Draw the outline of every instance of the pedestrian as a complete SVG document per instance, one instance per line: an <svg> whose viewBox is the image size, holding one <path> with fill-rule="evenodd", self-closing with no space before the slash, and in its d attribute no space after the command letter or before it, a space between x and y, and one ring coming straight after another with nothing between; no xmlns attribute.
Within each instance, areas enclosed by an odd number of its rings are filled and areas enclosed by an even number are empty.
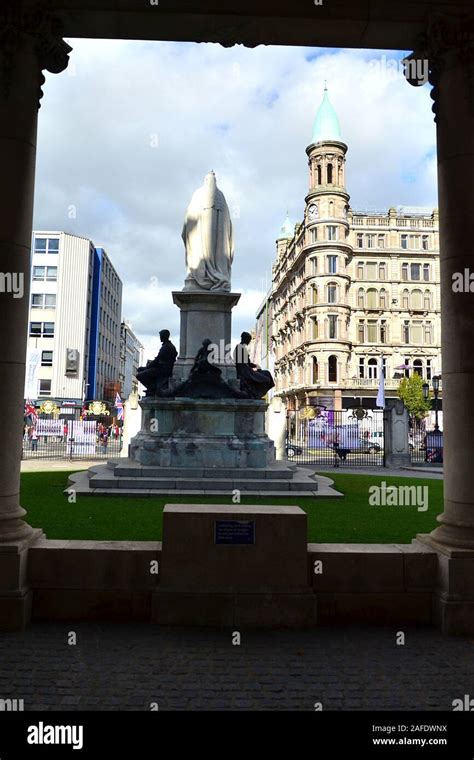
<svg viewBox="0 0 474 760"><path fill-rule="evenodd" d="M37 451L38 449L38 436L35 428L34 427L31 433L31 450L33 451Z"/></svg>

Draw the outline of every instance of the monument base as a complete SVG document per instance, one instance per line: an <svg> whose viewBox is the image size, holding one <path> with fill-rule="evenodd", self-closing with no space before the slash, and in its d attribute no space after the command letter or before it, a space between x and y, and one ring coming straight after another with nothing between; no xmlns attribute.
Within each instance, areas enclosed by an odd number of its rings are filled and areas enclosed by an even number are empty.
<svg viewBox="0 0 474 760"><path fill-rule="evenodd" d="M219 399L215 400L178 398L174 399L147 398L140 402L142 409L142 430L130 443L130 459L141 465L162 467L247 468L264 468L276 461L274 446L265 431L265 421L266 403L258 400L232 399Z"/></svg>

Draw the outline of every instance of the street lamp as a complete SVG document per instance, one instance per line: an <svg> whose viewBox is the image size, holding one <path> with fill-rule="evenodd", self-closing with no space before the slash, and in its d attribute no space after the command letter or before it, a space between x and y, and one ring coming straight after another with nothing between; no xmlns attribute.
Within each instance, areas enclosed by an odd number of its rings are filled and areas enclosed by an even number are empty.
<svg viewBox="0 0 474 760"><path fill-rule="evenodd" d="M435 397L435 431L437 432L439 431L438 418L438 400L440 380L440 376L433 376L432 381L434 397Z"/></svg>
<svg viewBox="0 0 474 760"><path fill-rule="evenodd" d="M429 385L426 381L422 386L423 399L426 401L429 399Z"/></svg>

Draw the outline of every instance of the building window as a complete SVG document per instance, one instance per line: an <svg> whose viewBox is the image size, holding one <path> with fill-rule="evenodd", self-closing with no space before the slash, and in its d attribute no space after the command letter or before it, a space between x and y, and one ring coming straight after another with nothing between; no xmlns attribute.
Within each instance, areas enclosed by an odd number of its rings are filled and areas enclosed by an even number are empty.
<svg viewBox="0 0 474 760"><path fill-rule="evenodd" d="M52 322L47 322L43 323L43 337L54 337L54 323Z"/></svg>
<svg viewBox="0 0 474 760"><path fill-rule="evenodd" d="M53 351L42 351L41 362L41 366L52 366L53 362Z"/></svg>
<svg viewBox="0 0 474 760"><path fill-rule="evenodd" d="M421 290L416 289L412 291L411 298L411 308L418 311L423 309L423 295Z"/></svg>
<svg viewBox="0 0 474 760"><path fill-rule="evenodd" d="M431 380L432 378L432 361L431 359L427 359L426 364L426 378L427 380Z"/></svg>
<svg viewBox="0 0 474 760"><path fill-rule="evenodd" d="M48 253L52 254L56 253L56 255L59 251L59 239L57 238L48 239Z"/></svg>
<svg viewBox="0 0 474 760"><path fill-rule="evenodd" d="M361 287L358 292L357 300L357 304L358 308L363 309L365 308L364 291Z"/></svg>
<svg viewBox="0 0 474 760"><path fill-rule="evenodd" d="M413 367L414 373L418 374L421 377L423 377L423 369L422 362L420 359L416 359L413 363Z"/></svg>
<svg viewBox="0 0 474 760"><path fill-rule="evenodd" d="M312 243L318 242L317 241L317 228L315 227L311 229L310 234L310 239Z"/></svg>
<svg viewBox="0 0 474 760"><path fill-rule="evenodd" d="M311 294L311 301L312 305L317 305L318 301L318 291L316 286L313 286L311 289L312 293Z"/></svg>
<svg viewBox="0 0 474 760"><path fill-rule="evenodd" d="M321 185L322 183L322 174L321 165L318 165L317 168L317 181L318 185Z"/></svg>
<svg viewBox="0 0 474 760"><path fill-rule="evenodd" d="M46 253L47 249L47 239L45 238L35 238L35 253Z"/></svg>
<svg viewBox="0 0 474 760"><path fill-rule="evenodd" d="M418 345L422 344L423 340L422 327L422 323L417 321L418 322L413 322L411 333L411 342Z"/></svg>
<svg viewBox="0 0 474 760"><path fill-rule="evenodd" d="M430 265L428 264L424 264L423 267L423 280L425 281L429 281L430 279Z"/></svg>
<svg viewBox="0 0 474 760"><path fill-rule="evenodd" d="M425 325L425 331L424 329L425 335L425 344L431 345L433 342L433 326L431 322L426 322Z"/></svg>
<svg viewBox="0 0 474 760"><path fill-rule="evenodd" d="M312 318L312 338L313 340L317 340L319 336L319 333L318 322L317 318Z"/></svg>
<svg viewBox="0 0 474 760"><path fill-rule="evenodd" d="M330 162L327 166L327 184L332 184L333 182L333 166Z"/></svg>
<svg viewBox="0 0 474 760"><path fill-rule="evenodd" d="M380 341L381 343L385 343L387 342L388 334L387 325L385 320L381 320L380 331Z"/></svg>
<svg viewBox="0 0 474 760"><path fill-rule="evenodd" d="M379 234L378 237L378 247L380 248L384 248L385 246L385 235L381 234Z"/></svg>
<svg viewBox="0 0 474 760"><path fill-rule="evenodd" d="M367 262L366 265L366 278L369 280L377 280L377 263L375 262Z"/></svg>
<svg viewBox="0 0 474 760"><path fill-rule="evenodd" d="M424 310L427 311L431 310L432 306L431 299L431 293L429 290L425 290L424 295Z"/></svg>
<svg viewBox="0 0 474 760"><path fill-rule="evenodd" d="M361 249L363 248L363 234L359 233L357 235L357 247Z"/></svg>
<svg viewBox="0 0 474 760"><path fill-rule="evenodd" d="M52 381L50 379L46 380L47 379L41 380L40 378L39 383L39 390L38 395L41 396L51 396L51 383Z"/></svg>
<svg viewBox="0 0 474 760"><path fill-rule="evenodd" d="M401 277L402 281L407 281L408 279L408 263L402 263L401 272Z"/></svg>
<svg viewBox="0 0 474 760"><path fill-rule="evenodd" d="M364 279L364 266L363 262L358 262L357 267L357 278L360 279Z"/></svg>
<svg viewBox="0 0 474 760"><path fill-rule="evenodd" d="M377 360L378 359L372 358L368 360L368 378L371 379L377 379L378 375L378 371Z"/></svg>
<svg viewBox="0 0 474 760"><path fill-rule="evenodd" d="M337 239L337 226L335 225L328 225L327 228L327 237L328 241L336 241Z"/></svg>
<svg viewBox="0 0 474 760"><path fill-rule="evenodd" d="M387 292L383 287L380 291L379 298L379 302L381 310L382 309L386 309L387 307Z"/></svg>
<svg viewBox="0 0 474 760"><path fill-rule="evenodd" d="M44 266L34 266L33 269L33 280L36 281L44 281L45 277L45 274L46 270Z"/></svg>
<svg viewBox="0 0 474 760"><path fill-rule="evenodd" d="M46 267L46 280L49 281L56 281L57 279L57 267Z"/></svg>
<svg viewBox="0 0 474 760"><path fill-rule="evenodd" d="M333 255L328 255L327 258L327 271L331 274L336 274L337 272L337 256Z"/></svg>
<svg viewBox="0 0 474 760"><path fill-rule="evenodd" d="M41 337L42 329L42 323L40 322L31 322L30 324L29 335L31 337Z"/></svg>
<svg viewBox="0 0 474 760"><path fill-rule="evenodd" d="M370 309L376 309L377 307L377 292L375 288L369 288L367 291L367 308Z"/></svg>
<svg viewBox="0 0 474 760"><path fill-rule="evenodd" d="M41 294L32 294L31 303L32 308L43 308L43 302L44 296Z"/></svg>
<svg viewBox="0 0 474 760"><path fill-rule="evenodd" d="M318 362L316 357L313 357L312 362L312 383L315 384L319 381L319 371Z"/></svg>
<svg viewBox="0 0 474 760"><path fill-rule="evenodd" d="M421 249L420 248L420 237L421 236L418 235L414 236L410 236L410 248L417 250Z"/></svg>
<svg viewBox="0 0 474 760"><path fill-rule="evenodd" d="M327 299L329 304L335 304L337 301L337 286L332 283L327 286L327 294L328 298Z"/></svg>
<svg viewBox="0 0 474 760"><path fill-rule="evenodd" d="M401 237L401 248L403 249L407 249L408 247L408 235L406 234L402 234Z"/></svg>
<svg viewBox="0 0 474 760"><path fill-rule="evenodd" d="M317 274L318 268L318 264L316 256L311 259L311 272L313 275Z"/></svg>
<svg viewBox="0 0 474 760"><path fill-rule="evenodd" d="M337 315L328 315L329 339L336 339L337 337Z"/></svg>
<svg viewBox="0 0 474 760"><path fill-rule="evenodd" d="M379 280L386 280L386 264L384 263L380 263L378 269Z"/></svg>
<svg viewBox="0 0 474 760"><path fill-rule="evenodd" d="M328 358L328 382L337 382L337 357L333 355Z"/></svg>
<svg viewBox="0 0 474 760"><path fill-rule="evenodd" d="M429 250L429 236L427 235L423 235L422 238L422 249L425 250Z"/></svg>
<svg viewBox="0 0 474 760"><path fill-rule="evenodd" d="M368 234L366 240L367 249L368 248L374 248L375 246L375 237L377 237L373 234Z"/></svg>
<svg viewBox="0 0 474 760"><path fill-rule="evenodd" d="M56 294L45 294L45 308L54 309L56 308Z"/></svg>
<svg viewBox="0 0 474 760"><path fill-rule="evenodd" d="M331 201L329 203L329 216L330 218L334 217L334 203L335 202Z"/></svg>
<svg viewBox="0 0 474 760"><path fill-rule="evenodd" d="M412 263L410 266L410 273L411 279L415 281L419 281L421 278L421 265L416 263Z"/></svg>
<svg viewBox="0 0 474 760"><path fill-rule="evenodd" d="M402 331L402 340L405 344L409 344L410 342L410 324L408 320L405 320L403 324Z"/></svg>
<svg viewBox="0 0 474 760"><path fill-rule="evenodd" d="M376 343L377 341L377 321L373 320L368 320L367 327L367 338L369 343Z"/></svg>
<svg viewBox="0 0 474 760"><path fill-rule="evenodd" d="M365 376L365 361L364 357L360 357L359 360L359 378L364 380Z"/></svg>
<svg viewBox="0 0 474 760"><path fill-rule="evenodd" d="M402 308L408 310L409 308L409 290L405 289L402 294Z"/></svg>

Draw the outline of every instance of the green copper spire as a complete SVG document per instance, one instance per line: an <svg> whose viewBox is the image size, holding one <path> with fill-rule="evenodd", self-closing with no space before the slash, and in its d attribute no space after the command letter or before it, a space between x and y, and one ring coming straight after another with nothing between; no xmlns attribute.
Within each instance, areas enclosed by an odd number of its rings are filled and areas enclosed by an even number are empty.
<svg viewBox="0 0 474 760"><path fill-rule="evenodd" d="M287 214L285 221L281 229L279 234L278 239L292 239L295 233L295 224L291 222L288 213Z"/></svg>
<svg viewBox="0 0 474 760"><path fill-rule="evenodd" d="M325 84L324 96L316 116L313 132L312 143L316 143L322 141L331 140L342 141L342 138L339 123L336 113L329 99L327 87Z"/></svg>

